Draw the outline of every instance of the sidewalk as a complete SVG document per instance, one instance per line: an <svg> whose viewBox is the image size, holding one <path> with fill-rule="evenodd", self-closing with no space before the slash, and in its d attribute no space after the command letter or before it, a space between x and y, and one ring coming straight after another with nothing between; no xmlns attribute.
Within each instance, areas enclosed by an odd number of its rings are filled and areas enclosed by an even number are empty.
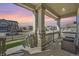
<svg viewBox="0 0 79 59"><path fill-rule="evenodd" d="M24 48L23 47L21 44L20 46L18 46L11 48L6 51L6 54L9 55L14 53L21 52L20 50ZM19 54L18 53L18 55L19 55Z"/></svg>

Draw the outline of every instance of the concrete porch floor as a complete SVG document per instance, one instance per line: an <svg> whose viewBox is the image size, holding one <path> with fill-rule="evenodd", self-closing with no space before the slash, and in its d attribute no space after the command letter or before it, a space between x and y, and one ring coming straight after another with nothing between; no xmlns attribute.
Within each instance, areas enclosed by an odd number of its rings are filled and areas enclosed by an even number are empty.
<svg viewBox="0 0 79 59"><path fill-rule="evenodd" d="M79 56L74 54L73 54L69 52L65 51L61 49L61 41L62 40L58 39L53 43L52 41L51 45L52 43L52 49L50 50L44 51L37 53L31 54L27 51L25 51L21 50L21 49L11 54L8 55L11 56ZM23 48L22 47L22 49L23 49Z"/></svg>

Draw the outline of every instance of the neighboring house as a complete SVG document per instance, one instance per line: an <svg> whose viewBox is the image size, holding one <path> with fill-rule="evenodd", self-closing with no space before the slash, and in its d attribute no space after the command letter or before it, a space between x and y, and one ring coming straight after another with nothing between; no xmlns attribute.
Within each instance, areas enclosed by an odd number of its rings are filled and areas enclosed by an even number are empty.
<svg viewBox="0 0 79 59"><path fill-rule="evenodd" d="M33 26L28 26L28 30L33 30Z"/></svg>
<svg viewBox="0 0 79 59"><path fill-rule="evenodd" d="M48 26L47 25L46 30L59 30L59 27L57 26Z"/></svg>
<svg viewBox="0 0 79 59"><path fill-rule="evenodd" d="M0 32L17 32L19 29L18 22L9 20L1 19L0 20Z"/></svg>

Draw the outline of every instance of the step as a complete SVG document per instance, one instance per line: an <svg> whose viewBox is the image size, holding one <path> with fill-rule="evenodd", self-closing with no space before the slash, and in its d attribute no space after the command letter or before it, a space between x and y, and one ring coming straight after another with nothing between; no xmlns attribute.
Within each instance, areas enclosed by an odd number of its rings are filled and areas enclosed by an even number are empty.
<svg viewBox="0 0 79 59"><path fill-rule="evenodd" d="M37 53L42 52L41 49L41 47L29 48L31 47L27 47L21 50L25 51L30 53L28 54L33 54Z"/></svg>

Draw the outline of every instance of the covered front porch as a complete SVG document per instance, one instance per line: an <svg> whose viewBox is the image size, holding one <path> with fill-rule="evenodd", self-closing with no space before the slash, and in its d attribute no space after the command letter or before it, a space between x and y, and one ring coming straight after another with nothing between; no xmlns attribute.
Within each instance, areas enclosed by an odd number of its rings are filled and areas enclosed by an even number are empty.
<svg viewBox="0 0 79 59"><path fill-rule="evenodd" d="M34 17L33 22L33 31L29 33L33 34L32 35L31 37L30 35L30 39L28 42L28 38L26 39L28 43L29 44L25 44L23 48L21 45L21 47L20 46L14 48L13 49L13 50L18 49L19 49L19 47L20 47L20 49L20 50L13 52L15 53L9 54L7 55L18 55L27 56L25 55L32 56L38 56L36 55L43 56L47 56L45 55L50 56L61 56L59 55L64 56L72 56L77 55L72 53L71 53L61 49L61 41L63 40L64 36L62 33L61 23L60 22L62 18L64 18L76 16L76 24L77 22L76 26L76 30L77 28L76 33L77 33L76 35L75 42L75 46L78 41L78 32L79 32L78 28L78 24L79 8L79 4L69 3L70 4L66 3L35 3L37 4L31 3L18 3L15 5L17 5L24 8L29 10L33 12L34 15L32 16ZM45 15L46 15L57 21L57 28L58 26L57 30L51 31L46 31L45 26ZM7 51L6 53L8 53Z"/></svg>

